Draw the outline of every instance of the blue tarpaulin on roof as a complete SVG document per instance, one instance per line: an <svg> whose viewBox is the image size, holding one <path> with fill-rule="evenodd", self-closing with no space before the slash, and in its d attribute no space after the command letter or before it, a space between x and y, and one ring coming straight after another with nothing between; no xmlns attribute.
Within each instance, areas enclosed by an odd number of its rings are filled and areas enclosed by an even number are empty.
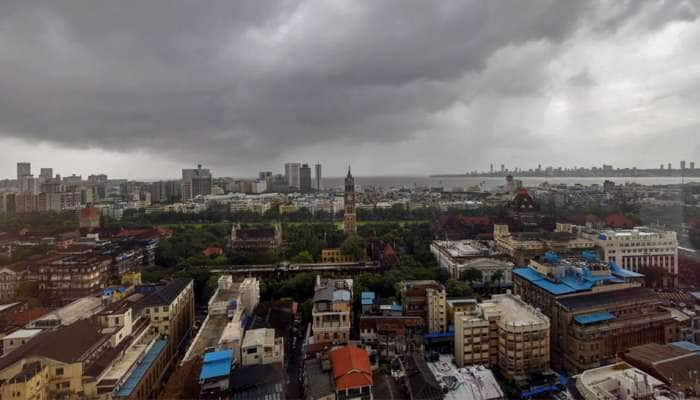
<svg viewBox="0 0 700 400"><path fill-rule="evenodd" d="M610 320L615 319L615 316L609 312L598 312L590 314L581 315L574 317L575 321L580 324L589 324L593 323L606 321Z"/></svg>
<svg viewBox="0 0 700 400"><path fill-rule="evenodd" d="M375 293L373 292L366 291L361 293L361 299L369 299L374 300L375 298Z"/></svg>
<svg viewBox="0 0 700 400"><path fill-rule="evenodd" d="M587 250L581 252L581 254L584 259L589 262L598 262L598 258L597 254L593 251Z"/></svg>
<svg viewBox="0 0 700 400"><path fill-rule="evenodd" d="M698 345L688 341L679 341L671 343L672 345L686 350L694 352L700 355L700 345Z"/></svg>
<svg viewBox="0 0 700 400"><path fill-rule="evenodd" d="M207 353L204 356L203 364L200 376L200 382L213 378L225 377L230 374L231 367L233 360L233 350L225 350Z"/></svg>
<svg viewBox="0 0 700 400"><path fill-rule="evenodd" d="M124 397L129 397L133 391L138 385L158 357L162 352L167 344L167 340L157 340L146 354L137 367L133 370L124 383L117 392L115 397L119 398Z"/></svg>
<svg viewBox="0 0 700 400"><path fill-rule="evenodd" d="M610 261L610 263L609 263L612 274L624 278L635 278L644 277L644 275L642 274L625 269L619 267L614 261Z"/></svg>
<svg viewBox="0 0 700 400"><path fill-rule="evenodd" d="M568 382L568 377L565 375L554 371L558 378L558 385L547 385L535 387L525 391L521 392L521 399L529 399L535 396L540 395L544 393L554 392L558 392L565 388Z"/></svg>

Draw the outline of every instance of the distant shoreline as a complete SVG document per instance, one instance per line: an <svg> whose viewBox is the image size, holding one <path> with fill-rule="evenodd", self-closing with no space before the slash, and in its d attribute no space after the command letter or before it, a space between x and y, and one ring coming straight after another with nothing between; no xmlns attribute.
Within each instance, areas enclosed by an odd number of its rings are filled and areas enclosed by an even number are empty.
<svg viewBox="0 0 700 400"><path fill-rule="evenodd" d="M575 179L586 178L609 179L628 179L651 178L700 178L700 173L689 175L638 175L634 176L626 175L613 176L607 175L534 175L514 173L512 174L503 175L489 174L479 174L475 175L463 174L432 174L427 176L430 178L501 178L505 179L509 175L513 176L515 179L524 178L536 178L540 179L555 178L570 178Z"/></svg>

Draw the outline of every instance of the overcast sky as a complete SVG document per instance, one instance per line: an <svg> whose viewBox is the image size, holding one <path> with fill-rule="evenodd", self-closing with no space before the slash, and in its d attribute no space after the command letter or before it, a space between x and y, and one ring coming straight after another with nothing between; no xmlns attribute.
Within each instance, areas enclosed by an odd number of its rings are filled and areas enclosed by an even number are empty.
<svg viewBox="0 0 700 400"><path fill-rule="evenodd" d="M656 167L661 163L700 159L700 1L466 0L271 1L259 0L1 0L0 13L0 177L14 177L16 161L31 161L36 174L40 167L52 167L61 174L103 172L115 177L146 178L177 177L180 170L202 162L218 176L253 176L261 169L281 172L284 161L322 161L326 175L339 176L349 163L357 175L422 174L488 169L490 163L526 168L542 165L586 166L601 165Z"/></svg>

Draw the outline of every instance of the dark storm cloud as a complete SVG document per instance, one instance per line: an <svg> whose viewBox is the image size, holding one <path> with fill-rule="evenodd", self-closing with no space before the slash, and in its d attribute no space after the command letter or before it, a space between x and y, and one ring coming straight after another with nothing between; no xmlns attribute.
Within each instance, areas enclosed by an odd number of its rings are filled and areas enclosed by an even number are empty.
<svg viewBox="0 0 700 400"><path fill-rule="evenodd" d="M409 140L415 133L436 130L433 115L485 95L494 109L501 106L500 97L533 95L547 90L547 59L582 26L592 26L596 32L615 31L631 20L640 19L639 29L657 29L674 20L692 21L698 17L698 7L693 2L627 2L545 1L325 1L137 0L123 1L63 0L5 0L0 3L0 135L63 145L124 151L146 149L177 158L185 154L241 162L261 157L277 157L286 151L329 142L389 143ZM532 60L525 53L523 63L509 57L508 48L515 48L534 43ZM569 79L574 86L594 85L595 80L587 70ZM491 136L510 144L506 131ZM485 70L490 64L495 72Z"/></svg>

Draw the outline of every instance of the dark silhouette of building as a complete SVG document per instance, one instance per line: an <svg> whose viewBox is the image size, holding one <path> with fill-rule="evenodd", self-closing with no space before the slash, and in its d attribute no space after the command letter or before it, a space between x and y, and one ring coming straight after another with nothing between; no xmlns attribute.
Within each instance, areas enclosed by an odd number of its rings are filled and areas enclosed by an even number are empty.
<svg viewBox="0 0 700 400"><path fill-rule="evenodd" d="M311 178L311 169L307 163L301 165L300 172L300 189L302 193L307 193L311 192L312 188L311 183L312 183Z"/></svg>

